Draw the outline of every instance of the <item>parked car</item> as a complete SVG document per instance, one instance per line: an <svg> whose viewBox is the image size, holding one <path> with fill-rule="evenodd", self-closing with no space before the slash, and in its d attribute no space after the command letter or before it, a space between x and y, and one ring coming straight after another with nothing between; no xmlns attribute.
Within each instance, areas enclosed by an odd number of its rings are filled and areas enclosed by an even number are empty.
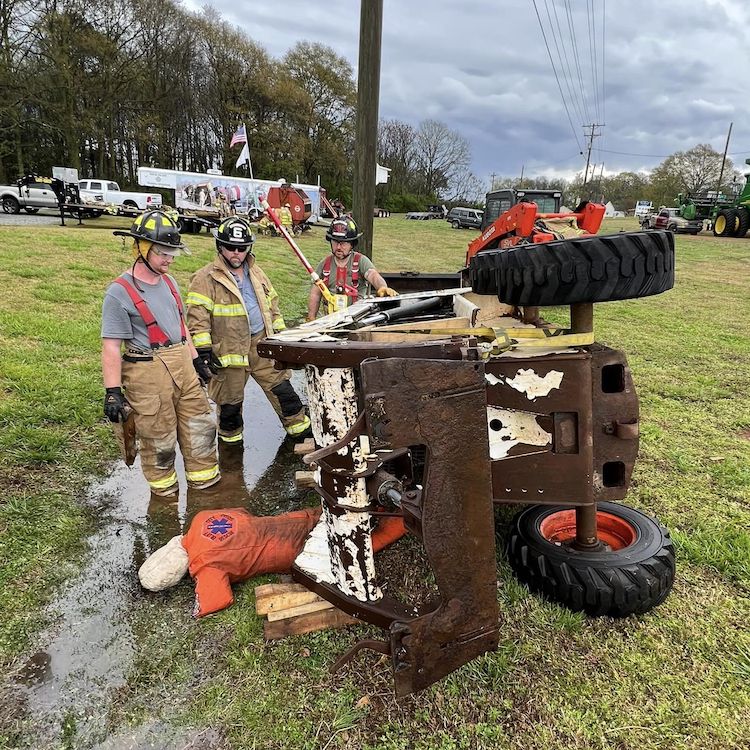
<svg viewBox="0 0 750 750"><path fill-rule="evenodd" d="M92 199L105 204L111 204L128 208L144 210L161 208L162 203L162 196L157 193L148 193L132 191L122 191L116 182L105 180L80 180L78 185L82 199Z"/></svg>
<svg viewBox="0 0 750 750"><path fill-rule="evenodd" d="M656 214L648 214L642 219L641 226L644 229L665 229L677 233L687 233L695 235L699 233L703 227L703 221L699 219L687 220L679 214L679 208L664 207Z"/></svg>
<svg viewBox="0 0 750 750"><path fill-rule="evenodd" d="M448 213L446 219L454 229L467 228L480 229L482 224L483 212L479 210L475 209L460 207L454 207Z"/></svg>
<svg viewBox="0 0 750 750"><path fill-rule="evenodd" d="M30 175L20 179L13 185L0 185L0 204L4 213L11 214L18 214L22 208L28 213L35 213L41 208L57 209L58 205L58 197L52 187L51 178L41 178L34 175Z"/></svg>

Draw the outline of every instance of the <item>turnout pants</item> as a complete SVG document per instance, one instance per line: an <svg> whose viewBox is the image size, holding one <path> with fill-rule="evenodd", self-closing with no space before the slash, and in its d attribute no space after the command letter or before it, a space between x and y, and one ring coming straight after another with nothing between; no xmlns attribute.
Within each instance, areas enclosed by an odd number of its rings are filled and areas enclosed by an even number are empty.
<svg viewBox="0 0 750 750"><path fill-rule="evenodd" d="M302 433L311 425L301 401L290 382L291 371L275 369L273 360L261 357L257 354L257 343L264 338L264 331L251 337L251 347L248 355L249 367L228 367L220 369L215 377L209 382L208 389L209 397L218 404L219 418L219 439L227 443L240 442L243 438L243 428L242 407L245 387L250 376L262 389L268 400L280 419L287 433L292 436Z"/></svg>
<svg viewBox="0 0 750 750"><path fill-rule="evenodd" d="M125 395L135 412L136 434L139 440L142 470L153 492L158 495L168 495L177 492L178 486L175 464L176 447L178 443L183 456L188 485L199 490L215 483L220 479L216 443L216 427L207 397L198 380L187 344L178 344L156 349L151 353L125 352L122 364L122 381Z"/></svg>

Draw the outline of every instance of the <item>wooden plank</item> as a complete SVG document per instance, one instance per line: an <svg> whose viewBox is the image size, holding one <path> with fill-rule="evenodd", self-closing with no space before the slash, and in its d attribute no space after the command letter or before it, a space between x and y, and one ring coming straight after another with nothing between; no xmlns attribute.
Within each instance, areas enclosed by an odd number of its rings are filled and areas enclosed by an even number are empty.
<svg viewBox="0 0 750 750"><path fill-rule="evenodd" d="M311 613L333 608L333 604L327 601L317 598L320 600L305 603L295 606L284 608L272 609L267 614L267 618L269 622L281 620L304 615Z"/></svg>
<svg viewBox="0 0 750 750"><path fill-rule="evenodd" d="M291 591L287 593L266 596L258 598L256 594L256 613L259 615L266 615L272 612L294 608L316 602L324 601L320 597L313 592L306 589L303 591Z"/></svg>
<svg viewBox="0 0 750 750"><path fill-rule="evenodd" d="M265 621L264 626L264 635L266 640L275 640L294 635L298 635L328 628L339 628L351 624L356 624L361 622L338 609L333 608L292 618L279 620L273 622Z"/></svg>
<svg viewBox="0 0 750 750"><path fill-rule="evenodd" d="M308 591L305 587L297 583L291 582L286 582L282 583L273 583L256 586L254 591L256 599L295 592Z"/></svg>
<svg viewBox="0 0 750 750"><path fill-rule="evenodd" d="M311 489L316 487L314 472L310 471L295 471L295 482L297 489Z"/></svg>
<svg viewBox="0 0 750 750"><path fill-rule="evenodd" d="M300 443L295 444L294 449L294 455L305 455L314 451L315 449L315 443L313 438L307 438Z"/></svg>

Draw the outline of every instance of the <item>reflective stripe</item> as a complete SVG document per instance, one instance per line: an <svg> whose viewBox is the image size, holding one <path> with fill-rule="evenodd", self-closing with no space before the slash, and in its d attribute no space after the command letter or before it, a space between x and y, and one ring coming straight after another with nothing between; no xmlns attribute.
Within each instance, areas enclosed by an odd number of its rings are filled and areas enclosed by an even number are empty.
<svg viewBox="0 0 750 750"><path fill-rule="evenodd" d="M242 441L243 437L242 433L236 434L238 435L227 436L220 434L219 435L220 440L227 443L233 443Z"/></svg>
<svg viewBox="0 0 750 750"><path fill-rule="evenodd" d="M165 489L172 486L173 484L177 483L177 477L176 472L172 472L167 478L160 480L150 481L148 482L151 487L155 489Z"/></svg>
<svg viewBox="0 0 750 750"><path fill-rule="evenodd" d="M227 354L219 357L222 367L237 366L249 366L249 361L247 355L231 354Z"/></svg>
<svg viewBox="0 0 750 750"><path fill-rule="evenodd" d="M211 346L212 342L210 332L201 332L193 334L192 338L194 344L197 348Z"/></svg>
<svg viewBox="0 0 750 750"><path fill-rule="evenodd" d="M271 302L279 296L277 292L272 287L267 295L267 299L269 303Z"/></svg>
<svg viewBox="0 0 750 750"><path fill-rule="evenodd" d="M277 332L280 331L285 330L286 328L285 322L283 318L279 317L273 321L273 330Z"/></svg>
<svg viewBox="0 0 750 750"><path fill-rule="evenodd" d="M233 316L241 316L246 317L247 315L245 308L239 304L224 305L216 304L213 309L214 316L230 317Z"/></svg>
<svg viewBox="0 0 750 750"><path fill-rule="evenodd" d="M311 424L309 417L306 414L301 422L286 426L285 429L288 435L297 435L303 432L309 428Z"/></svg>
<svg viewBox="0 0 750 750"><path fill-rule="evenodd" d="M189 481L196 482L207 481L216 477L219 473L219 468L217 463L214 466L208 469L191 472L186 472L186 476Z"/></svg>
<svg viewBox="0 0 750 750"><path fill-rule="evenodd" d="M190 291L187 296L187 305L196 305L206 307L210 311L214 309L214 301L208 297L193 291Z"/></svg>

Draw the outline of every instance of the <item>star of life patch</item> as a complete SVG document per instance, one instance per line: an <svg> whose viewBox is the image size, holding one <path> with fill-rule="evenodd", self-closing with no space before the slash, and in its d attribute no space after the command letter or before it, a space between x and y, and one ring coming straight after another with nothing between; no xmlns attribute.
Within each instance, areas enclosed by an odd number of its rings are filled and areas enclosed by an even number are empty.
<svg viewBox="0 0 750 750"><path fill-rule="evenodd" d="M231 516L222 513L210 516L203 524L202 535L210 540L220 542L225 540L235 533L234 520Z"/></svg>

